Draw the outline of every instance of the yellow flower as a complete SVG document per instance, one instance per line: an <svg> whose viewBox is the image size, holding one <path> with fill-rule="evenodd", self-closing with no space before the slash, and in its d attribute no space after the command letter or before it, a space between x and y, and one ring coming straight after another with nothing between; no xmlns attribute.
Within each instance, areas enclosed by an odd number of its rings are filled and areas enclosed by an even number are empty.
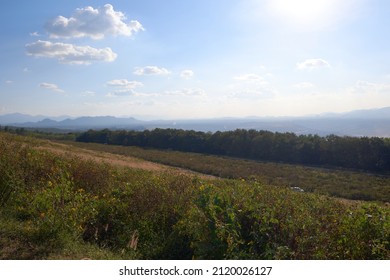
<svg viewBox="0 0 390 280"><path fill-rule="evenodd" d="M45 217L45 213L43 211L40 215L41 218L44 218Z"/></svg>

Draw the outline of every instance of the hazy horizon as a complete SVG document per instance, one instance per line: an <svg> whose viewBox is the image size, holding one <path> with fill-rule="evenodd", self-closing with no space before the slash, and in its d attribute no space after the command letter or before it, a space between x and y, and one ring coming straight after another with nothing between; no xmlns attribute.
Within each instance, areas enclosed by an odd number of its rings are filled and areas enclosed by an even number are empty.
<svg viewBox="0 0 390 280"><path fill-rule="evenodd" d="M241 117L292 117L346 112L390 106L390 87L389 16L390 2L382 0L324 0L312 1L308 0L186 1L167 0L103 1L29 1L17 0L4 3L0 19L1 25L9 27L2 31L0 82L0 115L18 112L23 114L53 116L129 116L141 119L199 119Z"/></svg>
<svg viewBox="0 0 390 280"><path fill-rule="evenodd" d="M390 107L383 107L379 108L356 110L336 113L334 112L326 112L318 114L311 114L292 116L285 115L273 116L270 115L268 116L245 115L236 117L234 116L203 117L198 117L190 118L192 117L172 118L165 118L164 116L142 115L106 115L102 114L92 115L52 115L36 114L32 114L32 115L19 112L15 112L4 114L0 114L0 116L11 115L15 114L28 115L32 117L39 117L57 119L68 119L66 118L74 119L84 117L104 117L127 118L134 118L138 120L144 121L148 121L150 120L154 121L159 120L200 120L223 119L249 119L254 118L265 119L269 119L276 118L274 119L293 118L297 118L324 117L336 115L337 116L350 113L357 112L368 112L372 110L377 110L390 109Z"/></svg>

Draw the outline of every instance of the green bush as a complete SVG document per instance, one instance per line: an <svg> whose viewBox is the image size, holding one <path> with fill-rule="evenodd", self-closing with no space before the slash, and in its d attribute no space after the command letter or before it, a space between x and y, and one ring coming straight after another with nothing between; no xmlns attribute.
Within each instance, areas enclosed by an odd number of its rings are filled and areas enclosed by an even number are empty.
<svg viewBox="0 0 390 280"><path fill-rule="evenodd" d="M46 151L39 147L39 143L28 139L0 133L0 246L0 259L13 258L17 259L78 258L86 256L91 258L130 259L359 259L390 259L390 208L382 204L345 201L318 194L295 192L288 187L277 187L258 182L253 178L249 180L208 180L170 172L156 172L122 168L66 155L61 156Z"/></svg>

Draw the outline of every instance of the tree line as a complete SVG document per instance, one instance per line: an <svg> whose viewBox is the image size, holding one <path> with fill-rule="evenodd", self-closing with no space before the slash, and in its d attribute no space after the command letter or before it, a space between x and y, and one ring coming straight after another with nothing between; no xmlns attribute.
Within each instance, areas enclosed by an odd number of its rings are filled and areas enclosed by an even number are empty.
<svg viewBox="0 0 390 280"><path fill-rule="evenodd" d="M190 130L172 129L159 129L140 131L127 131L123 130L115 131L106 129L98 131L92 130L82 133L76 137L76 141L140 147L162 149L168 149L187 152L203 153L244 158L256 160L282 162L286 163L348 168L357 169L388 174L390 173L390 139L374 137L352 137L331 135L324 137L316 135L297 135L293 133L283 133L264 131L238 129L234 131L208 133Z"/></svg>

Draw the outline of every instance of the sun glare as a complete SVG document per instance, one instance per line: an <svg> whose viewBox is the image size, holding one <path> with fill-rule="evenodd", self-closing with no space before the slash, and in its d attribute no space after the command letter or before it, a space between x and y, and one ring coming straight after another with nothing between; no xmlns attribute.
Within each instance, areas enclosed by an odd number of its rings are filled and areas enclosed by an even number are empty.
<svg viewBox="0 0 390 280"><path fill-rule="evenodd" d="M309 29L315 29L325 27L331 25L339 20L344 11L345 5L342 1L332 0L315 0L317 1L309 0L268 0L268 8L271 15L277 18L284 23L294 27Z"/></svg>

